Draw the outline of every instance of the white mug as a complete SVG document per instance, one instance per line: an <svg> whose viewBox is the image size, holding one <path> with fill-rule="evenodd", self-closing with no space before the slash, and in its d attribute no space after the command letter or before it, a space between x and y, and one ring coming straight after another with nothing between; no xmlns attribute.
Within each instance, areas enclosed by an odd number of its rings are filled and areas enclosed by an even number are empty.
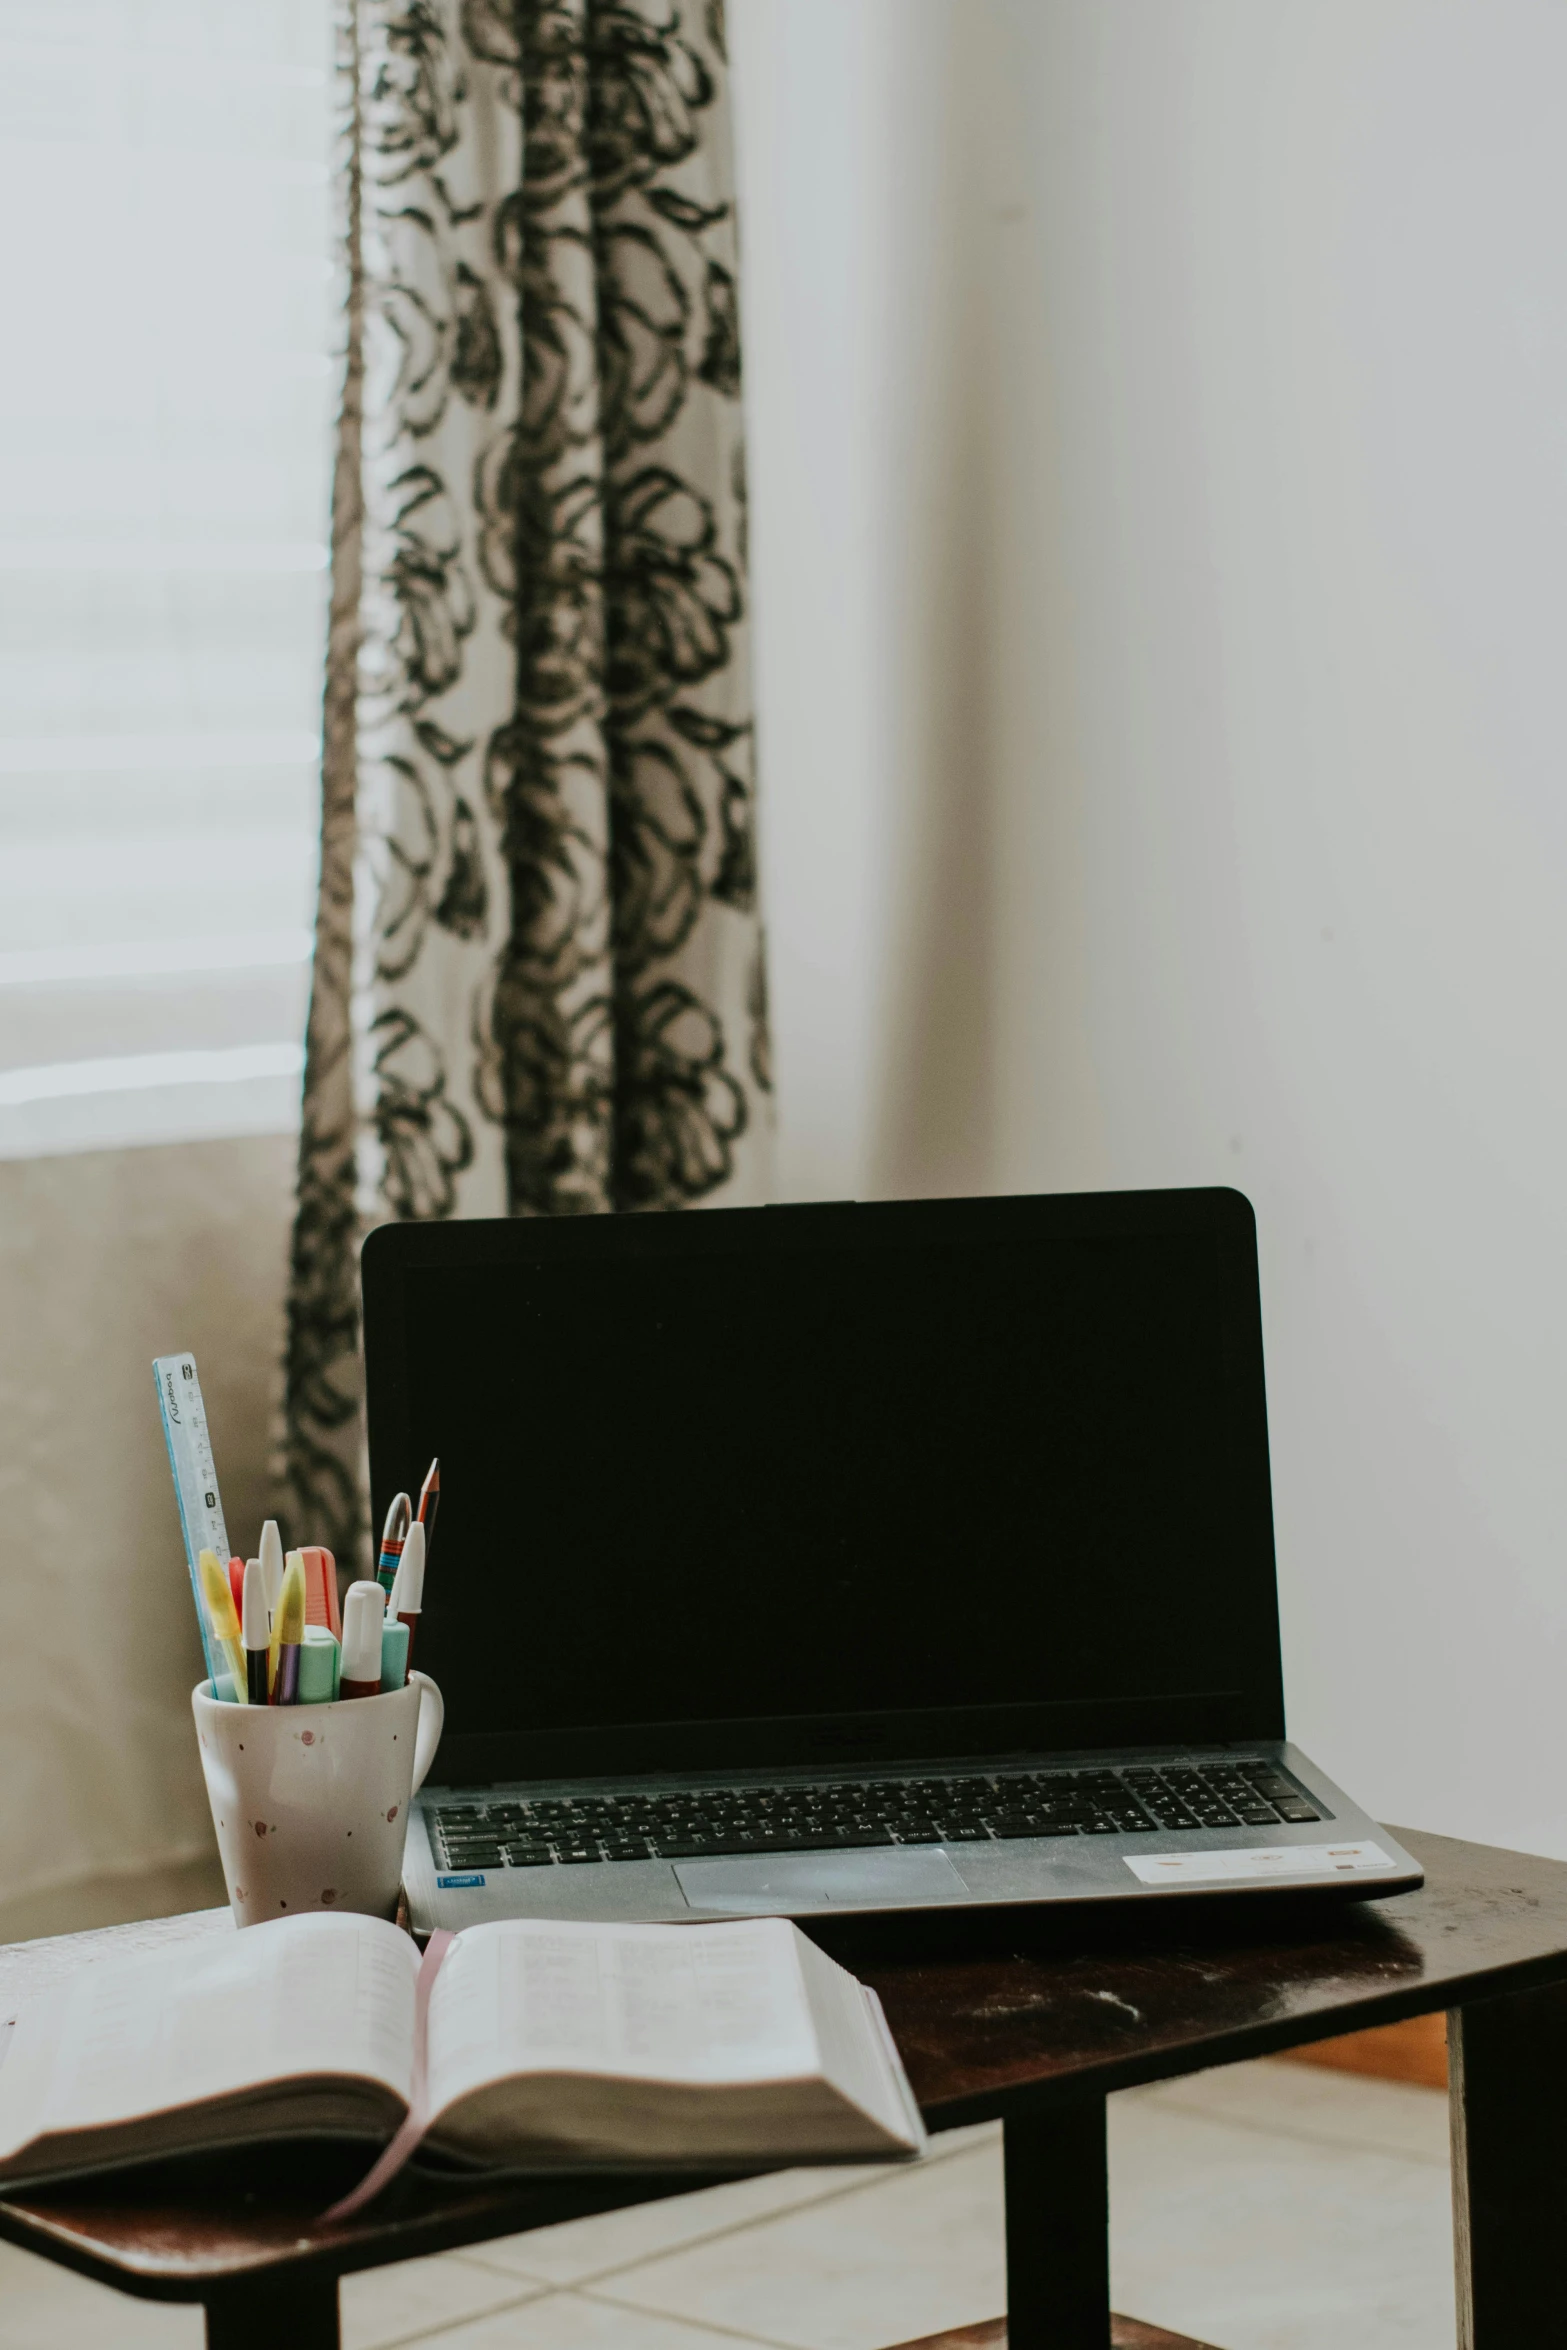
<svg viewBox="0 0 1567 2350"><path fill-rule="evenodd" d="M336 1908L391 1918L396 1912L410 1800L429 1772L445 1717L440 1691L427 1676L414 1671L404 1688L370 1697L319 1704L264 1706L216 1702L205 1680L193 1692L192 1701L202 1763L229 1896L238 1927L304 1911Z"/></svg>

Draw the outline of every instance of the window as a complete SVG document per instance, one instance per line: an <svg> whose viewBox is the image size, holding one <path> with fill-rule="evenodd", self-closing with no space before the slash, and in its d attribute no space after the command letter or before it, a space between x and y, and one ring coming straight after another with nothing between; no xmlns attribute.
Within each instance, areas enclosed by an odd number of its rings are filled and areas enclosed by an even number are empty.
<svg viewBox="0 0 1567 2350"><path fill-rule="evenodd" d="M314 0L0 0L0 299L6 324L0 414L0 1156L283 1129L296 1123L315 865L335 297L331 252L329 9Z"/></svg>

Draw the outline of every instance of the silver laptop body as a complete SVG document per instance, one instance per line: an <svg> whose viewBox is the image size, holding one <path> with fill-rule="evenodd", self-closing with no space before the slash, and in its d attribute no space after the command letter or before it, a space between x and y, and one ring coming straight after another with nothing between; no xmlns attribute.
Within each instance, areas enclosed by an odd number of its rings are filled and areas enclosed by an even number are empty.
<svg viewBox="0 0 1567 2350"><path fill-rule="evenodd" d="M766 1773L747 1781L728 1778L524 1783L486 1790L427 1786L416 1803L405 1859L405 1884L416 1933L513 1916L682 1922L726 1916L1144 1899L1278 1889L1368 1896L1412 1889L1423 1881L1419 1865L1294 1746L1282 1743L1233 1748L1005 1758L987 1767L971 1761L942 1770L945 1784L981 1786L998 1813L1018 1800L1007 1791L1026 1782L1030 1801L1056 1782L1067 1805L1086 1773L1111 1772L1148 1826L1052 1825L1049 1835L1029 1835L1017 1821L954 1841L893 1827L884 1843L799 1850L784 1837L769 1853L656 1857L656 1832L643 1859L572 1859L590 1842L605 1850L604 1822L633 1804L722 1790L830 1789L848 1784L884 1789L896 1808L933 1776L929 1766L877 1773L872 1780ZM1259 1797L1248 1822L1227 1805L1234 1823L1160 1828L1151 1796L1190 1773L1210 1787L1232 1778ZM1277 1774L1318 1817L1261 1820L1260 1771Z"/></svg>
<svg viewBox="0 0 1567 2350"><path fill-rule="evenodd" d="M378 1508L440 1454L442 1493L414 1659L444 1690L447 1731L410 1823L404 1876L417 1932L508 1916L653 1920L1288 1894L1365 1897L1418 1886L1419 1865L1291 1743L1284 1730L1254 1219L1240 1194L1214 1190L382 1227L363 1255L372 1482Z"/></svg>

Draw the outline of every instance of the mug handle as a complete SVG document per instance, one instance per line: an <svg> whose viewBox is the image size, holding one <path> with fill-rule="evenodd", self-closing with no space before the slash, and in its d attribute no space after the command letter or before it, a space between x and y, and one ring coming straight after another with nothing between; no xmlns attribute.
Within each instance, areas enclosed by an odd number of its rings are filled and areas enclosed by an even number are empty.
<svg viewBox="0 0 1567 2350"><path fill-rule="evenodd" d="M416 1735L415 1757L411 1793L416 1794L424 1782L435 1756L444 1723L444 1704L440 1690L432 1679L420 1672L409 1672L408 1680L420 1688L420 1704Z"/></svg>

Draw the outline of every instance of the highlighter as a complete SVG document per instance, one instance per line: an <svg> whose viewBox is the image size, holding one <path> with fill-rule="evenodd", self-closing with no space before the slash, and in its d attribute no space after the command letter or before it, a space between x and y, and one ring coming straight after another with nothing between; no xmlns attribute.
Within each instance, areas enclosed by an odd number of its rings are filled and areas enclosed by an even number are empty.
<svg viewBox="0 0 1567 2350"><path fill-rule="evenodd" d="M425 1524L417 1520L410 1526L388 1612L407 1628L409 1637L408 1663L410 1664L421 1611L427 1540Z"/></svg>
<svg viewBox="0 0 1567 2350"><path fill-rule="evenodd" d="M383 1692L401 1689L406 1685L409 1633L406 1625L394 1619L383 1624L381 1635L380 1662L380 1685Z"/></svg>
<svg viewBox="0 0 1567 2350"><path fill-rule="evenodd" d="M301 1548L300 1553L305 1575L307 1623L324 1627L338 1637L342 1634L338 1607L336 1567L333 1554L323 1547L306 1545Z"/></svg>
<svg viewBox="0 0 1567 2350"><path fill-rule="evenodd" d="M302 1704L329 1703L336 1699L338 1692L340 1654L337 1639L324 1627L306 1623L299 1656L298 1702Z"/></svg>
<svg viewBox="0 0 1567 2350"><path fill-rule="evenodd" d="M271 1679L272 1702L280 1706L299 1702L300 1653L305 1627L305 1571L299 1552L289 1552L272 1633L273 1669Z"/></svg>
<svg viewBox="0 0 1567 2350"><path fill-rule="evenodd" d="M399 1492L394 1497L386 1515L377 1566L377 1579L384 1593L390 1594L404 1545L404 1541L412 1515L412 1506L407 1492Z"/></svg>
<svg viewBox="0 0 1567 2350"><path fill-rule="evenodd" d="M241 1621L247 1678L247 1700L252 1705L267 1705L269 1694L269 1628L261 1563L258 1557L247 1562L243 1579Z"/></svg>
<svg viewBox="0 0 1567 2350"><path fill-rule="evenodd" d="M234 1605L228 1574L212 1549L202 1549L198 1562L203 1596L213 1637L220 1648L229 1677L233 1682L238 1703L246 1703L247 1677L239 1620Z"/></svg>
<svg viewBox="0 0 1567 2350"><path fill-rule="evenodd" d="M381 1637L387 1597L378 1581L360 1580L350 1585L345 1601L340 1698L346 1700L373 1696L380 1691Z"/></svg>

